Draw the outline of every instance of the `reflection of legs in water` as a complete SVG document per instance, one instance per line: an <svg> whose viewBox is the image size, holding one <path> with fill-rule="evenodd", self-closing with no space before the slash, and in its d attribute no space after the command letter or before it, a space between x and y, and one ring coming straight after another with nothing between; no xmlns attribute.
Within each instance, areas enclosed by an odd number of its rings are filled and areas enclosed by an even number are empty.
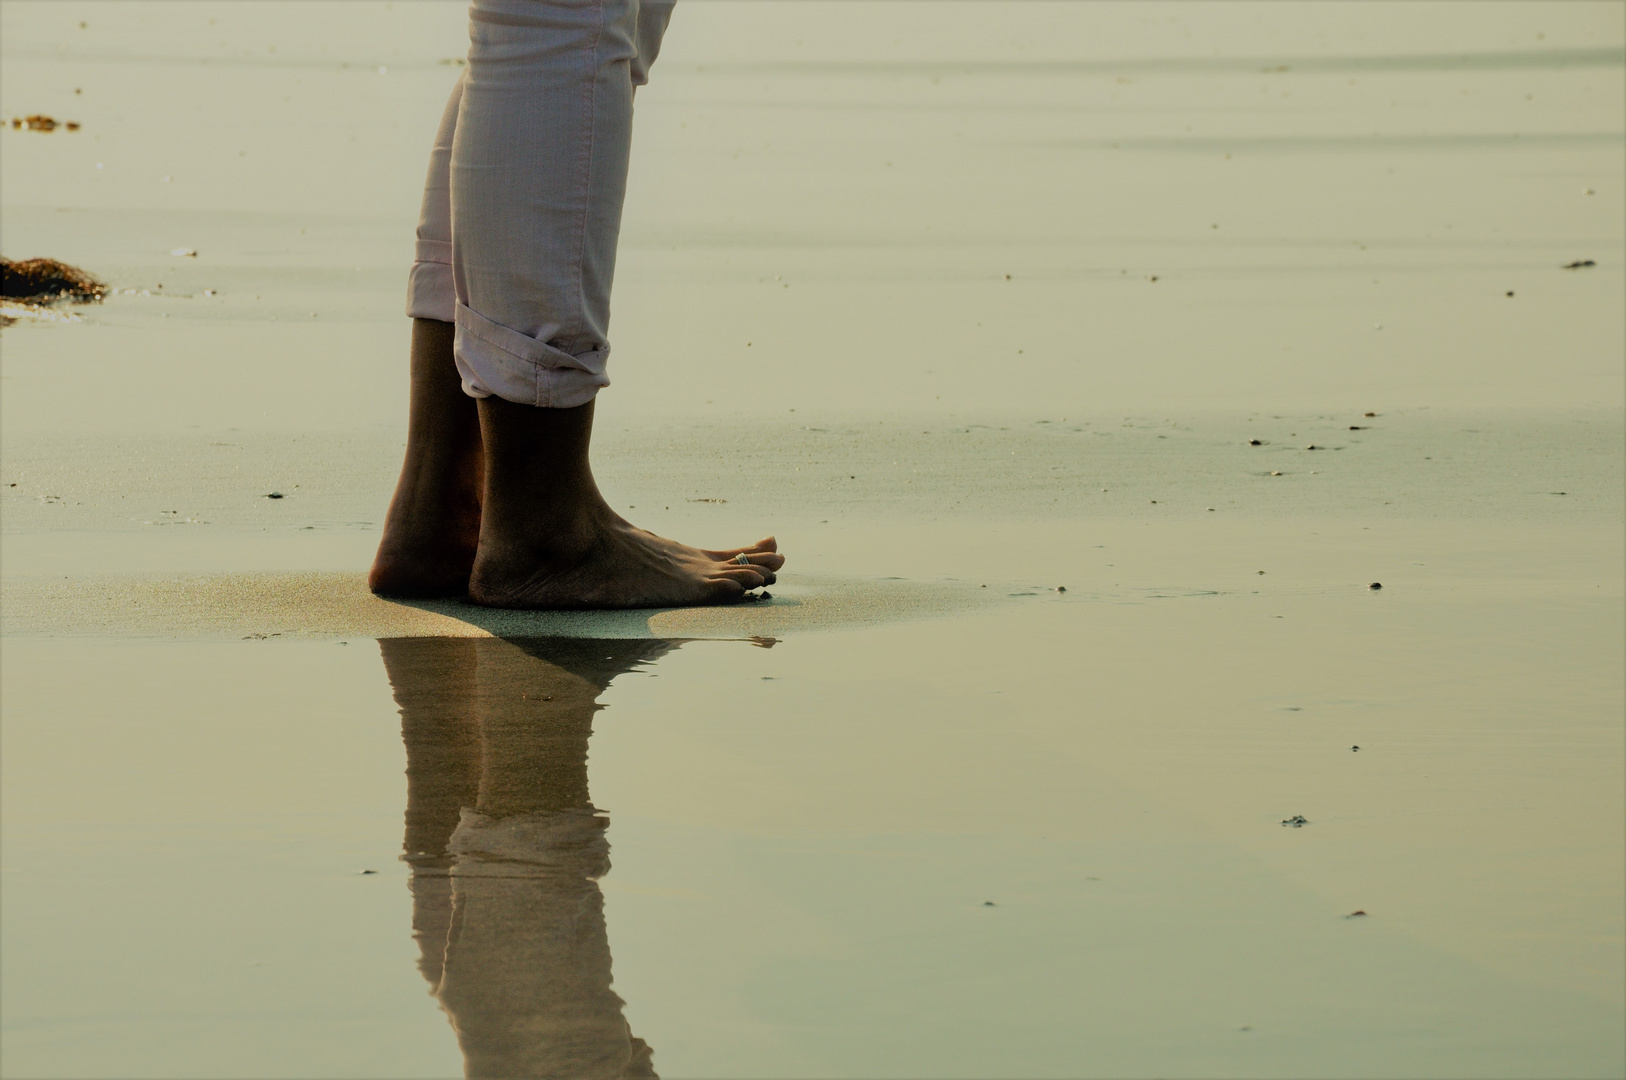
<svg viewBox="0 0 1626 1080"><path fill-rule="evenodd" d="M406 754L408 788L404 858L412 867L413 934L420 950L420 969L432 988L440 986L446 939L451 920L450 839L459 821L462 808L474 804L480 781L480 740L475 708L476 639L421 638L380 640L385 668L401 713Z"/></svg>
<svg viewBox="0 0 1626 1080"><path fill-rule="evenodd" d="M649 1049L629 1031L614 991L598 879L609 869L606 821L589 803L585 757L598 697L613 677L665 652L673 643L654 641L527 641L424 639L381 642L408 744L407 859L413 864L414 926L424 958L421 965L453 1023L471 1076L652 1077ZM443 959L429 935L444 926Z"/></svg>

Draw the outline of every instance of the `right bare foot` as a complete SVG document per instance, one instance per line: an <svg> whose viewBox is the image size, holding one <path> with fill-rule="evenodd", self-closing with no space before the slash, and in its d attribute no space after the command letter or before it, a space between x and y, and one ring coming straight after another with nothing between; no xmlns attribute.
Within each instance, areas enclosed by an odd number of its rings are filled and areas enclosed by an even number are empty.
<svg viewBox="0 0 1626 1080"><path fill-rule="evenodd" d="M469 582L469 599L485 606L532 609L604 609L672 607L723 604L741 601L750 590L773 583L785 560L772 536L744 549L704 550L670 540L634 526L604 507L567 536L555 533L545 548L485 531Z"/></svg>
<svg viewBox="0 0 1626 1080"><path fill-rule="evenodd" d="M479 543L469 582L469 597L476 603L495 607L544 609L633 608L704 605L737 602L751 590L772 583L784 560L771 536L747 548L716 551L690 547L637 528L614 513L598 491L588 463L593 403L569 409L541 409L490 397L479 402L485 476Z"/></svg>

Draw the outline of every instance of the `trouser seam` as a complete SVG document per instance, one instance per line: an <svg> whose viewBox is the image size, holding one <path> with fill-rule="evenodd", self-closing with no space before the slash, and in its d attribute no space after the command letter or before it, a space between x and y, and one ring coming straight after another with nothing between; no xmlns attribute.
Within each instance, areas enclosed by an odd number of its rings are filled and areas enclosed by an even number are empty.
<svg viewBox="0 0 1626 1080"><path fill-rule="evenodd" d="M576 277L577 301L575 313L578 317L588 309L585 292L586 258L586 236L591 218L592 201L588 194L592 191L592 176L596 134L596 112L600 54L608 12L604 0L598 2L599 24L588 58L589 70L584 89L584 121L586 128L585 149L579 169L580 191L582 195L580 217L575 241L576 247L574 266ZM573 336L582 332L583 326L572 327ZM542 392L539 374L538 400L541 404Z"/></svg>

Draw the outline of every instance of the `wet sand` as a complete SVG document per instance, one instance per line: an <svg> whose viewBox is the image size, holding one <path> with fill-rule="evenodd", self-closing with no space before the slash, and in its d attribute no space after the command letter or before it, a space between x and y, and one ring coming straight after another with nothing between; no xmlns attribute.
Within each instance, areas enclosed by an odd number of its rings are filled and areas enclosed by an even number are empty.
<svg viewBox="0 0 1626 1080"><path fill-rule="evenodd" d="M688 4L641 100L619 280L614 387L604 395L594 463L616 509L658 531L713 545L775 531L792 560L769 602L707 611L529 614L374 599L361 584L401 452L405 321L398 313L425 146L456 65L462 5L5 4L0 113L73 115L79 132L0 131L6 257L61 257L118 290L75 323L9 326L0 386L0 737L5 1075L325 1076L503 1074L718 1076L1619 1076L1626 1063L1622 885L1626 433L1622 416L1622 18L1603 6L963 5L923 20L919 6Z"/></svg>

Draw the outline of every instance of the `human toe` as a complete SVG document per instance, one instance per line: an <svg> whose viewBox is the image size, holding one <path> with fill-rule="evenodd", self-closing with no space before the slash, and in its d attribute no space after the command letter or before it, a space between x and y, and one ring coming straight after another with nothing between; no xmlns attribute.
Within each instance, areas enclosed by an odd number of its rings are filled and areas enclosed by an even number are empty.
<svg viewBox="0 0 1626 1080"><path fill-rule="evenodd" d="M760 567L724 563L717 569L717 576L738 582L748 589L756 588L772 582L775 578L771 571Z"/></svg>
<svg viewBox="0 0 1626 1080"><path fill-rule="evenodd" d="M771 536L758 541L752 545L733 549L709 550L704 552L709 556L719 560L732 558L738 554L754 555L764 553L772 553L777 551L777 539Z"/></svg>

